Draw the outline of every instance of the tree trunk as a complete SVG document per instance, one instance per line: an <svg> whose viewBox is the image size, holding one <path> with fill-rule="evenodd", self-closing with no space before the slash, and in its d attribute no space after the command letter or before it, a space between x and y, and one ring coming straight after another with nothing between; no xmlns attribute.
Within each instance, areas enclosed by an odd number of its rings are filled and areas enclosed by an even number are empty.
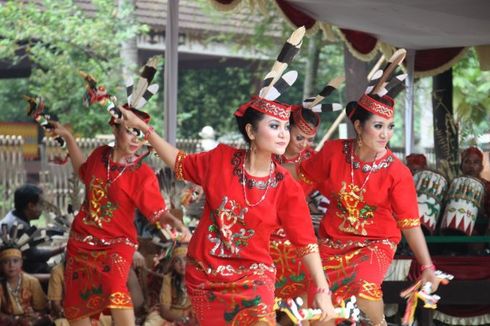
<svg viewBox="0 0 490 326"><path fill-rule="evenodd" d="M318 32L314 35L308 39L308 51L306 67L303 93L303 97L306 98L317 95L315 87L317 79L319 62L319 57L321 49L322 36L322 32Z"/></svg>
<svg viewBox="0 0 490 326"><path fill-rule="evenodd" d="M458 129L454 121L452 101L453 94L452 75L452 68L442 73L433 77L433 89L432 93L434 136L434 147L436 158L437 169L446 174L450 179L458 174L459 159L458 156Z"/></svg>
<svg viewBox="0 0 490 326"><path fill-rule="evenodd" d="M345 93L346 103L353 101L357 101L364 92L366 88L367 84L367 76L369 72L369 64L358 59L354 57L346 46L344 46L344 59L345 79L346 77L345 86ZM348 137L355 137L355 133L352 125L348 122Z"/></svg>
<svg viewBox="0 0 490 326"><path fill-rule="evenodd" d="M138 66L138 56L137 41L136 36L123 42L121 45L120 55L122 59L123 63L123 76L128 76L133 74L133 70ZM135 0L118 0L118 6L119 10L126 8L129 6L133 9L132 13L130 17L128 17L128 23L133 23L134 19Z"/></svg>

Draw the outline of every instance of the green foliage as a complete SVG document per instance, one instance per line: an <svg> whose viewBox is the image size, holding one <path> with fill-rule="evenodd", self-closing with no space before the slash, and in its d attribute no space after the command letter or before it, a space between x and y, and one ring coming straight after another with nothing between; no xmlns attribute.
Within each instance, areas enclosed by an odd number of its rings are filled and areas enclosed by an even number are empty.
<svg viewBox="0 0 490 326"><path fill-rule="evenodd" d="M236 21L239 26L243 25L244 29L253 29L251 33L242 35L226 33L214 34L203 42L218 42L227 44L236 52L243 51L255 54L263 59L252 61L248 65L239 67L219 67L211 69L203 69L181 72L179 76L179 95L178 132L181 137L195 137L202 126L210 124L221 134L236 132L236 123L232 114L237 107L249 99L250 95L257 94L261 81L272 66L276 57L287 38L293 30L279 15L272 2L266 2L267 8L259 12L251 8L250 20ZM343 46L340 42L333 44L323 44L320 54L320 62L315 90L319 92L333 78L344 74L343 61ZM299 74L295 84L277 100L288 103L301 103L303 99L303 84L305 79L306 61L309 39L305 37L300 52L287 70L297 70ZM230 13L222 13L212 8L207 0L199 0L198 2L203 11L218 24L223 15L230 15ZM322 114L322 123L318 137L321 138L331 124L336 119L337 113ZM333 94L327 101L343 103L343 94L342 91Z"/></svg>
<svg viewBox="0 0 490 326"><path fill-rule="evenodd" d="M83 80L78 74L79 69L88 72L106 86L111 94L120 94L123 90L121 71L120 44L140 32L145 32L146 27L128 23L132 8L126 7L117 8L112 0L92 0L96 10L90 13L84 12L70 0L44 0L40 5L32 2L24 3L17 1L10 1L0 6L0 59L15 61L20 59L18 50L23 50L33 65L32 73L27 81L11 80L3 80L0 84L0 100L10 106L2 110L2 120L11 120L20 121L25 120L25 103L18 99L25 94L39 95L44 97L50 113L57 115L63 123L71 123L76 132L88 136L93 135L95 130L100 131L106 129L107 113L100 108L84 108L81 103L84 86Z"/></svg>
<svg viewBox="0 0 490 326"><path fill-rule="evenodd" d="M216 68L182 71L179 77L179 98L178 103L179 109L177 129L179 133L178 137L189 138L198 138L197 133L203 126L209 124L221 134L236 131L236 123L233 114L239 105L247 101L253 92L251 80L253 80L253 74L249 69L237 67L225 67L223 68Z"/></svg>
<svg viewBox="0 0 490 326"><path fill-rule="evenodd" d="M453 67L453 103L455 116L459 126L460 136L463 143L471 142L473 137L481 135L490 129L490 125L487 117L490 112L490 71L480 71L478 57L472 48L465 57Z"/></svg>

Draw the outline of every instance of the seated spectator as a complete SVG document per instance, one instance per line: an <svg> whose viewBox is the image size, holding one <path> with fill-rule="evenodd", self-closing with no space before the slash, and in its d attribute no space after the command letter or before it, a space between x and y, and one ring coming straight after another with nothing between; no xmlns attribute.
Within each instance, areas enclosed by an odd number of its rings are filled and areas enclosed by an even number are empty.
<svg viewBox="0 0 490 326"><path fill-rule="evenodd" d="M36 326L53 325L47 313L47 299L38 279L22 271L23 258L21 252L14 243L4 243L0 249L0 267L3 274L3 278L0 285L0 325L32 325Z"/></svg>
<svg viewBox="0 0 490 326"><path fill-rule="evenodd" d="M480 177L483 170L483 153L476 147L470 147L461 152L461 159L460 168L463 176L470 176L479 180L485 185L485 193L478 215L473 232L474 235L484 235L489 224L490 200L489 192L490 190L490 182Z"/></svg>
<svg viewBox="0 0 490 326"><path fill-rule="evenodd" d="M412 153L406 157L406 164L412 173L413 174L417 173L416 172L428 169L427 160L424 154L418 154Z"/></svg>
<svg viewBox="0 0 490 326"><path fill-rule="evenodd" d="M61 263L53 267L51 271L48 286L47 297L49 301L50 314L54 321L56 326L69 326L68 320L64 319L63 304L62 302L64 294L63 288L64 280L64 271L65 263L64 258Z"/></svg>
<svg viewBox="0 0 490 326"><path fill-rule="evenodd" d="M144 324L146 326L158 326L181 325L197 325L193 316L191 304L185 288L184 279L187 250L187 246L181 246L174 249L170 268L170 272L164 275L163 282L160 294L160 306L149 314Z"/></svg>
<svg viewBox="0 0 490 326"><path fill-rule="evenodd" d="M39 219L42 213L44 204L43 192L41 188L31 184L26 184L16 189L14 196L14 209L7 214L0 222L0 224L7 224L10 229L15 223L27 230L31 227L31 221ZM64 249L64 246L54 249L47 249L33 248L24 252L24 270L28 273L49 273L50 269L47 263L50 257L62 253Z"/></svg>
<svg viewBox="0 0 490 326"><path fill-rule="evenodd" d="M14 209L9 212L0 222L0 224L7 224L10 228L15 222L27 229L31 226L31 221L39 219L43 210L43 203L44 201L42 189L35 185L29 184L25 184L15 190L14 197Z"/></svg>

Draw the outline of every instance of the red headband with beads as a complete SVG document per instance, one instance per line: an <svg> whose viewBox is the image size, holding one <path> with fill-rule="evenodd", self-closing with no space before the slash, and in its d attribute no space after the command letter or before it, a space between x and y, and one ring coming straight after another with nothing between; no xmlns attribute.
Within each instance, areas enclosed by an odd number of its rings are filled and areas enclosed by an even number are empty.
<svg viewBox="0 0 490 326"><path fill-rule="evenodd" d="M291 111L291 106L289 105L274 101L270 101L259 97L254 95L251 100L243 104L235 111L234 115L238 117L242 117L245 113L248 108L251 108L255 110L274 117L280 120L286 121L289 119Z"/></svg>
<svg viewBox="0 0 490 326"><path fill-rule="evenodd" d="M386 100L391 104L386 104L382 102L378 101L366 94L364 94L357 102L359 106L371 113L384 118L389 119L393 117L394 113L394 100L390 97L386 95L381 98Z"/></svg>
<svg viewBox="0 0 490 326"><path fill-rule="evenodd" d="M313 126L305 120L302 114L302 109L303 107L299 105L295 105L293 106L292 107L292 118L294 121L294 125L300 129L304 134L308 136L312 136L316 135L320 121L319 117L318 116L317 122L315 126ZM312 112L316 115L319 115L315 112Z"/></svg>

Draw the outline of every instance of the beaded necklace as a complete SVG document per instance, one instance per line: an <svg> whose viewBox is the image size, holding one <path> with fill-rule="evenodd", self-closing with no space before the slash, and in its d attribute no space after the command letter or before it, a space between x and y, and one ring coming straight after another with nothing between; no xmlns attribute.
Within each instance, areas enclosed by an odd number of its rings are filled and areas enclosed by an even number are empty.
<svg viewBox="0 0 490 326"><path fill-rule="evenodd" d="M362 191L366 185L372 173L375 169L376 163L375 165L375 161L377 157L377 152L374 157L374 160L372 164L372 168L368 170L370 171L369 172L362 185L358 190L359 193L362 193ZM351 189L353 189L355 184L354 181L354 144L351 148L351 158L350 162L351 168Z"/></svg>
<svg viewBox="0 0 490 326"><path fill-rule="evenodd" d="M110 162L113 151L112 148L107 159L107 165L106 174L107 180L106 182L108 186L109 186L114 183L118 178L122 176L122 175L126 170L126 169L130 163L129 164L130 159L128 158L126 159L126 163L123 168L115 178L111 180L110 177Z"/></svg>
<svg viewBox="0 0 490 326"><path fill-rule="evenodd" d="M17 308L23 309L21 308L20 299L20 292L22 276L20 275L19 275L16 287L15 289L12 289L9 282L7 281L6 283L8 292L13 296L15 300L15 304L17 305Z"/></svg>
<svg viewBox="0 0 490 326"><path fill-rule="evenodd" d="M260 199L255 203L250 203L247 197L246 188L245 183L246 185L246 181L245 174L246 173L245 166L246 157L245 156L243 162L242 166L243 174L242 183L241 181L242 186L243 194L245 202L248 207L253 207L257 206L265 200L267 194L270 187L272 175L274 170L274 165L272 161L271 160L270 166L269 175L268 179L266 183L266 187L264 192Z"/></svg>

